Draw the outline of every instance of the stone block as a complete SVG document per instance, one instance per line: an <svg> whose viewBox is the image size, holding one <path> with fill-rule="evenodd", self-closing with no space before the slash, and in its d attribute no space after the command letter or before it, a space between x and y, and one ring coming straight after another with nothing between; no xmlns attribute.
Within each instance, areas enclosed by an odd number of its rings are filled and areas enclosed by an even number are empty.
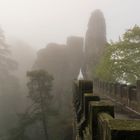
<svg viewBox="0 0 140 140"><path fill-rule="evenodd" d="M98 123L97 119L98 121L98 117L99 113L103 113L104 112L110 114L113 118L114 116L114 108L113 104L109 101L91 101L89 105L89 110L90 114L89 119L89 128L90 132L92 135L92 139L94 140L98 140L97 127Z"/></svg>
<svg viewBox="0 0 140 140"><path fill-rule="evenodd" d="M86 120L88 117L88 113L89 109L88 111L89 108L88 108L90 100L91 101L100 101L100 97L95 95L93 95L93 93L88 94L90 93L85 93L84 96L84 115Z"/></svg>
<svg viewBox="0 0 140 140"><path fill-rule="evenodd" d="M113 119L115 120L110 120L108 124L106 138L105 140L140 140L140 120L121 120Z"/></svg>
<svg viewBox="0 0 140 140"><path fill-rule="evenodd" d="M114 119L109 115L106 113L100 113L98 119L98 137L99 135L98 139L101 140L140 140L140 120L122 120Z"/></svg>

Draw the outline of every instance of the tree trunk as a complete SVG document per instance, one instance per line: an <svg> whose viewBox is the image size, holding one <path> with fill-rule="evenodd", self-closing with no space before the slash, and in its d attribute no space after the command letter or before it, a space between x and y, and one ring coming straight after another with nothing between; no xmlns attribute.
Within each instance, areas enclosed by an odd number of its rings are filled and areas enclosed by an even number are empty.
<svg viewBox="0 0 140 140"><path fill-rule="evenodd" d="M46 115L45 112L46 114L44 107L44 103L42 95L42 92L40 91L41 104L41 108L42 122L43 128L44 130L45 140L49 140L48 136L47 125Z"/></svg>

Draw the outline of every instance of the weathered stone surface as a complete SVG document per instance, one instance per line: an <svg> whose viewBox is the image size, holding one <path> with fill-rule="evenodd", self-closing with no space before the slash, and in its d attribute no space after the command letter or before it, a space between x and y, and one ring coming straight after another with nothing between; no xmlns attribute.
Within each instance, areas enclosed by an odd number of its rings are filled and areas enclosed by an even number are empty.
<svg viewBox="0 0 140 140"><path fill-rule="evenodd" d="M108 128L108 132L110 132L110 134L108 134L108 140L140 140L140 121L136 120L119 120L116 119L109 121Z"/></svg>
<svg viewBox="0 0 140 140"><path fill-rule="evenodd" d="M106 113L100 113L98 117L98 133L97 131L100 140L139 140L140 138L140 119L139 121L137 120L122 120L114 119L109 115Z"/></svg>
<svg viewBox="0 0 140 140"><path fill-rule="evenodd" d="M89 80L79 80L79 88L82 92L83 90L83 93L92 93L93 91L93 81Z"/></svg>
<svg viewBox="0 0 140 140"><path fill-rule="evenodd" d="M93 93L88 94L90 93L85 93L84 96L84 111L85 119L89 118L88 117L88 113L89 109L88 111L89 108L88 108L90 100L91 101L100 101L100 97L98 96L94 96Z"/></svg>
<svg viewBox="0 0 140 140"><path fill-rule="evenodd" d="M91 81L83 80L79 80L79 86L78 84L79 88L79 92L80 104L79 110L80 108L81 112L80 116L81 118L84 112L84 94L87 93L92 93L93 91L93 82Z"/></svg>
<svg viewBox="0 0 140 140"><path fill-rule="evenodd" d="M82 102L82 106L84 106L84 112L83 116L80 120L79 130L80 134L79 140L128 140L140 140L140 120L119 120L114 118L114 107L112 103L112 102L106 100L106 98L101 98L101 101L99 97L92 93L89 93L79 92L82 96L84 100ZM134 85L132 89L130 86L123 85L121 90L120 85L116 85L116 95L118 94L119 99L117 96L113 97L118 99L117 100L117 101L122 102L121 98L119 101L120 96L121 97L125 99L131 95L136 95L135 89ZM111 84L107 85L107 81L106 83L98 81L94 82L95 89L99 92L97 93L104 91L104 93L108 91L109 91L109 95L112 92L110 88L112 87L112 85ZM129 98L129 105L134 107L135 105L139 106L139 104L136 99L136 97L131 97L133 98ZM113 90L115 89L114 83L113 85ZM82 98L79 98L79 99L81 103ZM124 91L125 92L125 96L123 96ZM127 104L127 99L126 102Z"/></svg>
<svg viewBox="0 0 140 140"><path fill-rule="evenodd" d="M88 124L87 125L87 120L89 117L88 110L89 102L92 101L98 101L101 99L97 96L93 96L93 93L84 93L84 100L83 107L84 105L83 110L84 108L83 112L82 116L81 116L79 125L80 133L81 133Z"/></svg>
<svg viewBox="0 0 140 140"><path fill-rule="evenodd" d="M92 101L91 103L90 101L89 108L90 115L89 120L89 126L90 132L92 135L92 139L97 140L98 140L98 136L97 138L98 134L97 126L98 124L98 117L99 113L104 112L108 113L109 114L113 117L114 117L114 107L112 103L108 101Z"/></svg>
<svg viewBox="0 0 140 140"><path fill-rule="evenodd" d="M103 140L108 140L107 137L107 130L106 132L109 121L113 119L113 117L106 113L99 113L98 118L98 127L97 125L98 129L97 134L98 135L98 139Z"/></svg>

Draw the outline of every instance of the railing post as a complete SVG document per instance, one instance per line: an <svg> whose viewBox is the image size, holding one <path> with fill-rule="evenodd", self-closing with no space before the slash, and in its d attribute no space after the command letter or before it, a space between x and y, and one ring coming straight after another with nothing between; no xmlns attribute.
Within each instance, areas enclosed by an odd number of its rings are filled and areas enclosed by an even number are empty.
<svg viewBox="0 0 140 140"><path fill-rule="evenodd" d="M106 100L107 101L94 101L90 102L89 107L89 113L90 111L89 119L89 130L91 134L91 140L99 140L99 136L98 133L99 135L98 128L98 117L99 113L104 112L108 113L109 114L113 117L114 117L114 107L112 103Z"/></svg>

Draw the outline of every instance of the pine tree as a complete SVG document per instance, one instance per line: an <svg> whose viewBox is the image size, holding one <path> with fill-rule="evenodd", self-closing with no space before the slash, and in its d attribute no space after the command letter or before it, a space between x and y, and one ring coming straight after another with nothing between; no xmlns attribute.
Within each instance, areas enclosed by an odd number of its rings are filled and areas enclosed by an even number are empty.
<svg viewBox="0 0 140 140"><path fill-rule="evenodd" d="M27 73L28 78L29 76L30 81L28 83L29 93L29 97L32 101L34 103L35 109L36 110L35 113L39 114L41 122L42 122L43 130L44 128L45 139L48 140L48 136L47 123L47 113L49 112L47 112L49 108L49 103L52 97L50 94L50 91L52 87L52 83L53 77L46 72L47 71L41 70L36 70L28 72Z"/></svg>

